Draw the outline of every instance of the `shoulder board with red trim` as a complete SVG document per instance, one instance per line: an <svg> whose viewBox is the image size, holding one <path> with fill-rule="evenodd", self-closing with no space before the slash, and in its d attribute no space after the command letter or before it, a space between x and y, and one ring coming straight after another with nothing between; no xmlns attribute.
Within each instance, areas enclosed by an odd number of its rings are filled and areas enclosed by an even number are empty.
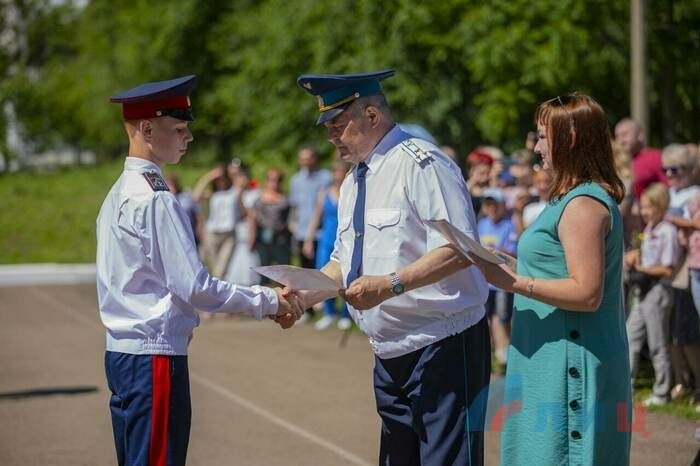
<svg viewBox="0 0 700 466"><path fill-rule="evenodd" d="M151 187L153 191L169 191L167 184L160 175L159 173L155 172L144 172L142 174L147 181Z"/></svg>

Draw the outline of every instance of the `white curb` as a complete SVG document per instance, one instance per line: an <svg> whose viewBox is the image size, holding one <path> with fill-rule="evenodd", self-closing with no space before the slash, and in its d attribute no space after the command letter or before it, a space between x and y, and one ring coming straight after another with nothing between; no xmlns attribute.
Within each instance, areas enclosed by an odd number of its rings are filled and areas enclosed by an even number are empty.
<svg viewBox="0 0 700 466"><path fill-rule="evenodd" d="M30 285L67 284L95 283L96 269L95 264L57 264L45 263L38 264L0 265L0 286Z"/></svg>

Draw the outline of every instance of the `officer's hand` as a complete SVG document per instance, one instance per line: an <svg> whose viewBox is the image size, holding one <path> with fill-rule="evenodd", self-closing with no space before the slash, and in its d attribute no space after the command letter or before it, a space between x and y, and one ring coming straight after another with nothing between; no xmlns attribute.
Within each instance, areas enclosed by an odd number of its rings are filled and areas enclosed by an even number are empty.
<svg viewBox="0 0 700 466"><path fill-rule="evenodd" d="M341 297L358 310L366 310L374 307L393 296L391 289L391 280L389 276L372 276L366 275L360 277L351 283L349 287L345 290L340 291Z"/></svg>

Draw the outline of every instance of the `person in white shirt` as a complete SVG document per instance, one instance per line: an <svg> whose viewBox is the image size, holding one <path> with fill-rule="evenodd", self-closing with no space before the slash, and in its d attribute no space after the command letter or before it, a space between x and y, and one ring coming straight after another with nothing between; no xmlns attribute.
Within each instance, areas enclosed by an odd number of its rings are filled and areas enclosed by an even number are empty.
<svg viewBox="0 0 700 466"><path fill-rule="evenodd" d="M476 239L476 225L469 195L458 166L435 145L404 132L392 119L378 81L394 74L395 70L349 75L301 75L298 84L318 99L320 115L318 123L326 125L329 141L336 146L342 160L355 164L341 186L338 210L339 228L331 260L320 270L346 289L342 294L358 327L367 335L375 356L374 384L378 412L382 420L380 464L472 464L483 464L483 427L490 370L490 344L484 306L488 293L488 287L483 276L436 231L427 226L426 221L444 219ZM315 292L301 292L307 306L325 297Z"/></svg>
<svg viewBox="0 0 700 466"><path fill-rule="evenodd" d="M227 269L226 280L235 283L245 285L256 285L261 283L261 276L251 269L260 266L260 258L258 252L250 246L249 235L252 228L250 224L254 206L261 194L257 184L252 185L248 168L241 163L238 173L235 178L234 185L239 193L239 208L243 217L235 226L236 244Z"/></svg>
<svg viewBox="0 0 700 466"><path fill-rule="evenodd" d="M242 215L239 206L238 191L233 185L234 180L229 178L228 170L229 164L227 168L222 165L217 166L200 177L193 191L193 197L196 202L208 201L208 216L204 225L204 237L200 253L202 258L211 269L212 275L218 278L224 278L235 246L235 228ZM211 187L211 191L207 188Z"/></svg>
<svg viewBox="0 0 700 466"><path fill-rule="evenodd" d="M191 414L187 360L187 349L198 320L195 308L208 312L242 313L261 319L268 315L286 328L304 312L297 297L271 288L238 286L213 278L198 258L193 232L187 214L162 178L162 166L179 162L193 138L187 124L192 118L189 94L195 83L195 75L171 80L145 84L111 97L112 102L121 103L125 127L129 140L129 155L125 161L124 170L107 195L97 217L97 293L101 319L107 331L105 362L106 375L111 394L110 405L118 465L185 465L189 435Z"/></svg>

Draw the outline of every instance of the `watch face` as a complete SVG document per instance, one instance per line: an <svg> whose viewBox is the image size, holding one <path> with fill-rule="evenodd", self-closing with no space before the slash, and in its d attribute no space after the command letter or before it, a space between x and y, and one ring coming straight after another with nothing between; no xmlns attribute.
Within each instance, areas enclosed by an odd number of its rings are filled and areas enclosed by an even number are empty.
<svg viewBox="0 0 700 466"><path fill-rule="evenodd" d="M403 284L397 284L392 287L392 292L397 295L401 294L404 292L405 288Z"/></svg>

